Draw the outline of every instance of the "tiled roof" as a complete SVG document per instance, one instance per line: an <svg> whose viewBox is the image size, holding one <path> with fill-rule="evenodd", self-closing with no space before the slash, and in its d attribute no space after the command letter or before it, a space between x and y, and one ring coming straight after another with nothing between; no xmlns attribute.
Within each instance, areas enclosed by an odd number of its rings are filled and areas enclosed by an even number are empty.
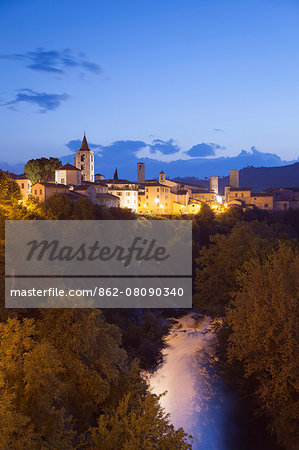
<svg viewBox="0 0 299 450"><path fill-rule="evenodd" d="M108 193L97 193L96 197L99 198L103 198L112 199L119 200L119 197L116 196L112 194Z"/></svg>
<svg viewBox="0 0 299 450"><path fill-rule="evenodd" d="M80 198L87 198L86 196L81 194L77 192L71 191L64 193L64 195L65 195L71 200L76 200Z"/></svg>
<svg viewBox="0 0 299 450"><path fill-rule="evenodd" d="M154 181L156 182L149 182L151 183L146 182L145 186L146 188L154 186L156 186L170 189L170 186L167 186L158 182L159 181Z"/></svg>
<svg viewBox="0 0 299 450"><path fill-rule="evenodd" d="M214 192L211 192L207 190L196 189L192 189L192 194L214 194Z"/></svg>
<svg viewBox="0 0 299 450"><path fill-rule="evenodd" d="M46 187L63 187L67 189L67 186L63 184L52 182L39 182L35 183L32 187L32 189L35 185L39 184L42 185Z"/></svg>
<svg viewBox="0 0 299 450"><path fill-rule="evenodd" d="M8 177L11 179L28 179L28 177L24 174L26 173L22 174L15 174L11 172L6 172Z"/></svg>
<svg viewBox="0 0 299 450"><path fill-rule="evenodd" d="M106 180L102 180L105 181L107 183L112 184L116 184L114 185L121 184L135 184L137 183L124 179L104 179Z"/></svg>
<svg viewBox="0 0 299 450"><path fill-rule="evenodd" d="M80 171L79 169L69 163L67 163L63 166L58 168L57 170L75 170Z"/></svg>
<svg viewBox="0 0 299 450"><path fill-rule="evenodd" d="M90 184L84 185L83 184L81 185L74 186L74 190L84 191L91 187L94 184Z"/></svg>
<svg viewBox="0 0 299 450"><path fill-rule="evenodd" d="M244 187L232 188L231 186L230 191L250 191L248 190L252 191L252 187Z"/></svg>

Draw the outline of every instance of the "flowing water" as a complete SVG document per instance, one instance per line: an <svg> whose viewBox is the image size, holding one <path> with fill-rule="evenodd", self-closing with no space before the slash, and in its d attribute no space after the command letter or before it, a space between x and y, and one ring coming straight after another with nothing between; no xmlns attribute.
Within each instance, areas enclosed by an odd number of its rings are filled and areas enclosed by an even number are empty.
<svg viewBox="0 0 299 450"><path fill-rule="evenodd" d="M213 364L215 360L215 335L213 331L211 321L196 314L190 313L176 321L167 338L167 345L163 354L163 362L156 372L150 376L149 382L153 393L160 394L167 391L166 395L161 398L160 402L165 411L170 414L170 420L176 428L183 427L186 432L193 435L193 449L210 450L229 450L237 448L236 443L238 430L231 418L236 409L236 397L227 391L223 381L216 371Z"/></svg>

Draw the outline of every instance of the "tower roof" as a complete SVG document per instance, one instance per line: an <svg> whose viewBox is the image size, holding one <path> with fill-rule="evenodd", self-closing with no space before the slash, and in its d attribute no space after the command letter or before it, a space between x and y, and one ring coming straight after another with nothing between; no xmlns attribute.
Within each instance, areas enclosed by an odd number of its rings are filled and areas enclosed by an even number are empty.
<svg viewBox="0 0 299 450"><path fill-rule="evenodd" d="M80 150L86 150L90 151L87 141L85 134L84 133L84 137L83 137L81 145Z"/></svg>

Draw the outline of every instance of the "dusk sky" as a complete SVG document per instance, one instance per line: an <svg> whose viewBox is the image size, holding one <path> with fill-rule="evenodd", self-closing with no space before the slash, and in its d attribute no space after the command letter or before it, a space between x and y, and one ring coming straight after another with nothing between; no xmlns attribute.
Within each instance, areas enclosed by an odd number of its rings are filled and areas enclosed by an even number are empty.
<svg viewBox="0 0 299 450"><path fill-rule="evenodd" d="M85 129L89 141L100 148L116 141L140 141L146 144L132 149L140 158L147 156L156 159L172 160L180 158L234 156L254 146L259 152L276 154L284 161L298 160L299 149L299 0L208 0L119 1L35 0L0 0L1 29L0 34L0 63L1 83L0 92L1 150L0 161L11 164L42 156L62 156L71 153L66 146L72 140L81 139ZM207 143L210 151L201 146L187 154L191 146Z"/></svg>

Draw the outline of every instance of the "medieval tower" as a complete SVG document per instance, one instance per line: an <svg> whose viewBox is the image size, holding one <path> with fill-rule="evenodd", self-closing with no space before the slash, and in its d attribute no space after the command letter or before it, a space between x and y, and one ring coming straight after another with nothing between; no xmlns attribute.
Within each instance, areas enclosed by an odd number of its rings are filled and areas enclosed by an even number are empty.
<svg viewBox="0 0 299 450"><path fill-rule="evenodd" d="M94 152L89 148L85 134L84 135L80 149L76 152L76 156L74 159L74 163L75 167L81 170L82 181L87 181L94 182Z"/></svg>
<svg viewBox="0 0 299 450"><path fill-rule="evenodd" d="M145 182L145 166L143 162L138 162L137 165L137 183L142 184L146 183Z"/></svg>

